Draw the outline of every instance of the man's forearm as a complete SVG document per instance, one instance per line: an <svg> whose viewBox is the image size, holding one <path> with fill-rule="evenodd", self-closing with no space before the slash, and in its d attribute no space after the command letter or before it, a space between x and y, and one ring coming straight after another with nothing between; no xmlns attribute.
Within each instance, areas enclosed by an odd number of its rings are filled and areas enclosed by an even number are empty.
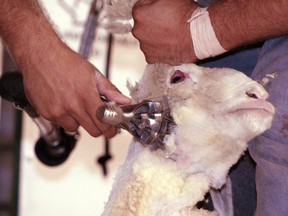
<svg viewBox="0 0 288 216"><path fill-rule="evenodd" d="M266 39L288 34L288 24L287 20L288 8L288 1L284 0L275 1L265 0L255 0L251 1L243 0L226 0L222 1L219 1L211 5L208 9L214 30L221 44L224 48L229 50L241 46L261 41Z"/></svg>
<svg viewBox="0 0 288 216"><path fill-rule="evenodd" d="M1 2L0 15L0 36L4 41L11 53L14 57L18 65L24 65L28 62L23 62L25 58L22 56L34 54L36 58L39 54L45 52L45 49L50 49L54 44L58 46L61 42L54 30L47 19L43 13L39 4L37 0L4 0ZM43 40L47 42L44 43L38 43ZM41 44L41 47L38 45ZM34 59L37 61L37 58Z"/></svg>

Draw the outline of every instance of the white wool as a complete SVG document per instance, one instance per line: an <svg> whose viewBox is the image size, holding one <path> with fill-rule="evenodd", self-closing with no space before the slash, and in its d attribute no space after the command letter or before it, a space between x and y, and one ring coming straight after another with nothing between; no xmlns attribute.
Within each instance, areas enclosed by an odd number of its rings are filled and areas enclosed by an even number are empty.
<svg viewBox="0 0 288 216"><path fill-rule="evenodd" d="M195 205L200 200L204 198L204 194L209 189L207 178L204 174L196 174L192 176L185 176L178 168L175 161L163 157L163 152L159 151L152 152L147 149L143 149L138 155L132 166L133 174L127 181L118 194L111 209L104 215L119 216L132 215L151 216L166 215L171 213L175 213L172 215L179 215L181 209L192 204ZM198 198L194 199L190 197L191 193ZM183 213L183 216L188 215ZM176 206L175 203L179 203ZM163 206L160 209L159 206Z"/></svg>
<svg viewBox="0 0 288 216"><path fill-rule="evenodd" d="M120 192L115 202L109 215L121 216L122 215L137 215L148 216L159 215L159 204L163 205L179 195L184 184L184 177L178 169L174 161L163 157L163 152L157 151L152 153L147 149L143 149L138 155L132 166L133 174L128 180ZM157 182L157 184L153 183Z"/></svg>

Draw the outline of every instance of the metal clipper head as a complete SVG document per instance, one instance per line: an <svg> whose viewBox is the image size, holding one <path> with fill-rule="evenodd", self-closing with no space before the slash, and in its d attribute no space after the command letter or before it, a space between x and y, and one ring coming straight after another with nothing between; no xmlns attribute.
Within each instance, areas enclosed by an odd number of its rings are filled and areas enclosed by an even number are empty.
<svg viewBox="0 0 288 216"><path fill-rule="evenodd" d="M128 131L137 140L142 144L149 145L153 148L164 148L163 140L165 136L171 132L171 128L174 124L172 117L170 115L170 111L167 98L165 96L157 98L150 100L145 100L137 104L130 105L126 106L118 106L107 103L98 108L96 113L97 117L101 122L116 125Z"/></svg>

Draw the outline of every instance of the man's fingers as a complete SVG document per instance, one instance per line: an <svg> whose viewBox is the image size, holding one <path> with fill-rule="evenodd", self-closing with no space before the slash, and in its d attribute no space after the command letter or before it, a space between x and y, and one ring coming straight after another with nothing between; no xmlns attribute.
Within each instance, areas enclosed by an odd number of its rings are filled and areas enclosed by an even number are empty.
<svg viewBox="0 0 288 216"><path fill-rule="evenodd" d="M96 113L98 106L94 106L86 108L86 111L89 116L90 119L93 124L97 129L99 134L98 136L102 134L106 137L109 138L111 138L116 135L117 131L116 127L108 124L104 124L97 118Z"/></svg>
<svg viewBox="0 0 288 216"><path fill-rule="evenodd" d="M108 101L112 101L118 104L120 104L127 105L131 103L131 99L128 97L122 94L117 87L107 80L102 74L96 73L96 81L100 95L101 95L105 96Z"/></svg>
<svg viewBox="0 0 288 216"><path fill-rule="evenodd" d="M66 130L66 131L73 132L77 130L79 126L79 123L71 117L69 116L64 116L57 119L57 124L58 124Z"/></svg>
<svg viewBox="0 0 288 216"><path fill-rule="evenodd" d="M150 4L155 2L158 0L139 0L135 3L134 7L141 6L148 4Z"/></svg>
<svg viewBox="0 0 288 216"><path fill-rule="evenodd" d="M113 126L108 124L104 124L100 122L97 118L96 113L96 111L100 104L104 104L103 103L99 97L97 98L94 96L88 94L86 95L90 96L85 99L89 101L88 102L82 101L81 107L80 105L78 105L74 104L73 112L69 112L71 116L74 121L79 123L91 136L96 137L100 136L102 134L108 138L114 137L117 132L116 128ZM68 119L69 118L66 119L62 118L62 121L58 121L58 122L67 127L68 123L63 121ZM72 125L71 127L70 125L69 130L73 129ZM95 98L94 100L90 98Z"/></svg>
<svg viewBox="0 0 288 216"><path fill-rule="evenodd" d="M126 96L125 96L121 93L113 91L109 91L109 90L103 93L106 97L109 100L107 101L112 101L116 103L116 104L127 105L131 104L131 99Z"/></svg>

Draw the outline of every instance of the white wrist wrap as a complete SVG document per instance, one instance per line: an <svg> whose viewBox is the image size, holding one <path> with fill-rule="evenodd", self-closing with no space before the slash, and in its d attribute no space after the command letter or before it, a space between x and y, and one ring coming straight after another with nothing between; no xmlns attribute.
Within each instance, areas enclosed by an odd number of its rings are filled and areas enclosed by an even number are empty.
<svg viewBox="0 0 288 216"><path fill-rule="evenodd" d="M217 38L210 20L209 13L206 8L202 8L198 7L193 13L191 17L187 22L190 22L190 28L192 40L196 57L200 60L203 59L216 56L223 53L228 52L221 45Z"/></svg>

